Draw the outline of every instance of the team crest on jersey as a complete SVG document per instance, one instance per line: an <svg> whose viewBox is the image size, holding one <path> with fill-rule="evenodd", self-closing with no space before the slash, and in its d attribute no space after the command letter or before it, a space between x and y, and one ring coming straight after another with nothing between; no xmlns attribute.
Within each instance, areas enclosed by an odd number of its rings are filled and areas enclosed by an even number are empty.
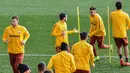
<svg viewBox="0 0 130 73"><path fill-rule="evenodd" d="M20 31L18 31L18 34L20 34Z"/></svg>
<svg viewBox="0 0 130 73"><path fill-rule="evenodd" d="M96 21L92 21L91 23L92 25L96 25Z"/></svg>

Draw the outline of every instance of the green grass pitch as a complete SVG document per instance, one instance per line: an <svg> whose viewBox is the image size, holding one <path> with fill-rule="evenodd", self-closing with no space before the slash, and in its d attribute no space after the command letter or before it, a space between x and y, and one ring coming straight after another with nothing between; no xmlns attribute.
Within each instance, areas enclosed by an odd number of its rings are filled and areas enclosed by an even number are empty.
<svg viewBox="0 0 130 73"><path fill-rule="evenodd" d="M101 15L104 21L105 27L107 33L107 6L110 6L110 11L114 10L115 9L115 5L114 5L116 0L1 0L0 3L0 38L2 38L2 35L5 27L10 25L11 16L16 15L18 15L20 18L20 24L26 27L30 33L31 35L30 39L27 41L26 46L26 54L44 54L46 55L55 54L54 41L54 37L50 36L51 31L54 24L56 22L60 19L58 19L58 14L62 12L64 12L68 14L68 20L67 25L68 23L68 29L70 29L77 28L77 24L76 7L78 6L81 8L80 9L81 31L85 31L88 32L90 24L89 23L89 17L88 19L89 13L89 7L94 6L97 8L97 12ZM96 68L92 69L92 73L130 73L130 67L120 67L119 63L119 59L118 57L116 58L112 58L112 64L109 64L108 58L101 58L101 60L95 62L96 66ZM0 39L0 73L12 73L12 71L11 67L9 63L9 59L8 55L1 55L3 54L7 54L7 49L5 44ZM24 63L29 65L32 71L32 73L37 73L37 64L42 61L43 61L47 64L50 58L50 56L25 56ZM78 34L71 34L73 35L69 35L70 47L75 43L78 41ZM130 14L130 5L129 7L130 0L123 0L123 6L124 4L123 10ZM108 50L99 50L97 47L97 50L100 56L108 56ZM112 35L111 37L111 43L113 43L114 45L114 51L112 55L115 56L117 56L117 50L114 43L113 40ZM108 43L108 38L106 35L104 43ZM130 33L129 30L128 33Z"/></svg>

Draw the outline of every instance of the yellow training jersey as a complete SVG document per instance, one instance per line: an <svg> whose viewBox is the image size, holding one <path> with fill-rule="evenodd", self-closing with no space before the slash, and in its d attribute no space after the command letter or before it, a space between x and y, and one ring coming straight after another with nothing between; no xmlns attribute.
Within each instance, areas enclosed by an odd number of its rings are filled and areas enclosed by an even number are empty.
<svg viewBox="0 0 130 73"><path fill-rule="evenodd" d="M52 31L51 35L56 37L55 47L56 45L56 47L61 45L62 42L64 42L68 44L69 44L68 38L68 34L71 34L75 32L74 30L69 31L67 30L67 26L66 22L64 22L60 20L60 21L57 22L54 26L52 30ZM65 31L66 35L64 36L62 36L62 32Z"/></svg>
<svg viewBox="0 0 130 73"><path fill-rule="evenodd" d="M88 16L90 17L90 25L91 23L90 27L89 36L92 37L93 35L98 36L105 36L106 34L104 24L102 19L100 15L96 13L92 18L92 16Z"/></svg>
<svg viewBox="0 0 130 73"><path fill-rule="evenodd" d="M11 26L8 26L5 30L3 34L3 38L2 39L5 43L7 39L9 41L8 44L8 53L18 54L19 53L24 53L24 45L20 44L22 43L22 41L26 42L30 35L26 28L22 26L18 25L15 27L14 28L11 24Z"/></svg>
<svg viewBox="0 0 130 73"><path fill-rule="evenodd" d="M73 55L69 53L66 51L61 51L61 52L51 57L51 58L48 64L47 69L50 70L51 70L52 66L54 66L55 72L56 73L71 73L75 71L76 69L74 60Z"/></svg>
<svg viewBox="0 0 130 73"><path fill-rule="evenodd" d="M129 15L123 11L121 10L118 10L111 12L111 14L110 18L111 16L112 28L112 33L113 37L118 38L123 38L127 37L127 33L126 30L130 28L130 22ZM128 25L128 26L125 25L129 24Z"/></svg>
<svg viewBox="0 0 130 73"><path fill-rule="evenodd" d="M76 69L85 70L90 70L90 63L93 64L94 62L94 56L93 51L93 47L85 41L81 40L81 41L77 43L72 46L72 54L73 54L76 66Z"/></svg>

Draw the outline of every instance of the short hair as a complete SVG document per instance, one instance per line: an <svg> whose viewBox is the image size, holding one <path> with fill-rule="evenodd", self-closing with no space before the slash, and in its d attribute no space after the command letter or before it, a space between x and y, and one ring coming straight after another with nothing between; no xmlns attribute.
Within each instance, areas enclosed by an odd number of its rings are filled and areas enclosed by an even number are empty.
<svg viewBox="0 0 130 73"><path fill-rule="evenodd" d="M122 3L118 1L119 2L115 2L117 3L115 4L117 9L121 9L122 7Z"/></svg>
<svg viewBox="0 0 130 73"><path fill-rule="evenodd" d="M90 10L96 10L96 8L94 7L90 7Z"/></svg>
<svg viewBox="0 0 130 73"><path fill-rule="evenodd" d="M68 46L67 43L63 42L61 44L61 51L66 50L68 50Z"/></svg>
<svg viewBox="0 0 130 73"><path fill-rule="evenodd" d="M65 19L63 18L66 17L66 14L64 13L63 13L59 14L60 21L61 20Z"/></svg>
<svg viewBox="0 0 130 73"><path fill-rule="evenodd" d="M87 36L87 32L81 32L80 35L81 40L86 40Z"/></svg>
<svg viewBox="0 0 130 73"><path fill-rule="evenodd" d="M46 65L44 62L40 62L38 65L38 70L41 71L45 71Z"/></svg>
<svg viewBox="0 0 130 73"><path fill-rule="evenodd" d="M19 17L17 16L12 16L12 20L13 19L19 20Z"/></svg>
<svg viewBox="0 0 130 73"><path fill-rule="evenodd" d="M45 70L47 71L44 71L44 73L51 73L53 72L49 70Z"/></svg>
<svg viewBox="0 0 130 73"><path fill-rule="evenodd" d="M19 72L22 73L23 73L30 69L28 65L24 64L19 64L18 67Z"/></svg>

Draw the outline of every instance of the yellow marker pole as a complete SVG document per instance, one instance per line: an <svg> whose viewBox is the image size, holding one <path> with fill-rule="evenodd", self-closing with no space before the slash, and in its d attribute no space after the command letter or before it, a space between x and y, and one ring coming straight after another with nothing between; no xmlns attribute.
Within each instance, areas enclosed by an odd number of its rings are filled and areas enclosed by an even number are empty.
<svg viewBox="0 0 130 73"><path fill-rule="evenodd" d="M78 27L79 35L78 33L79 37L79 42L80 40L80 20L79 11L79 7L77 5L77 17Z"/></svg>
<svg viewBox="0 0 130 73"><path fill-rule="evenodd" d="M108 19L107 17L108 21L108 43L110 46L110 24L109 11L109 6L107 6L107 15ZM109 49L109 63L111 63L111 46Z"/></svg>

